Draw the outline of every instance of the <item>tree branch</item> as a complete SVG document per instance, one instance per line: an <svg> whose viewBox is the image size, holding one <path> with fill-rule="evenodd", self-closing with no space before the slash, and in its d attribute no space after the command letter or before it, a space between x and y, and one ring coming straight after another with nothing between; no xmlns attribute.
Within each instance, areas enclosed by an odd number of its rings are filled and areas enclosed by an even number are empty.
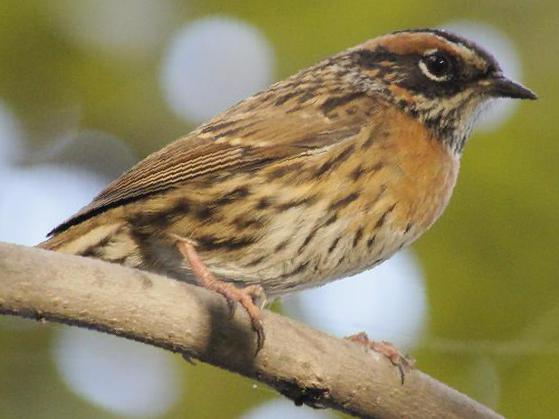
<svg viewBox="0 0 559 419"><path fill-rule="evenodd" d="M333 408L354 416L374 418L497 418L501 417L487 408L417 370L408 373L402 386L398 369L382 356L350 342L337 339L270 312L265 312L263 321L266 338L264 348L255 356L255 335L243 310L237 309L233 318L229 319L227 306L223 298L201 288L160 276L95 260L7 244L0 243L0 313L53 321L94 329L144 342L206 362L263 382L299 403Z"/></svg>

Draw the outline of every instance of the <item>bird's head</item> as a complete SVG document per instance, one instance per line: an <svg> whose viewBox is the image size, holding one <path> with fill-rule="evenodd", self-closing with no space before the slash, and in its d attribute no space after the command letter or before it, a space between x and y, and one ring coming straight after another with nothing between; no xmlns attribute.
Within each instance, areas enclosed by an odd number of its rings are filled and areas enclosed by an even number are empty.
<svg viewBox="0 0 559 419"><path fill-rule="evenodd" d="M493 98L536 99L536 95L528 89L517 83L506 78L494 57L478 45L457 35L441 30L424 29L397 32L368 41L350 50L347 56L358 70L359 76L357 82L363 87L379 91L395 104L422 122L454 151L460 153L483 104Z"/></svg>

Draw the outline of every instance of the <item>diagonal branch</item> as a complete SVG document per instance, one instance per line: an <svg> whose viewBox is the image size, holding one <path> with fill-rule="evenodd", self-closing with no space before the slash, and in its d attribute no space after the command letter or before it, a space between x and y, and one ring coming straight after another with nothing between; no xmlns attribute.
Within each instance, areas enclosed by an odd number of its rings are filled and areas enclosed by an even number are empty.
<svg viewBox="0 0 559 419"><path fill-rule="evenodd" d="M282 316L266 312L263 321L267 339L263 348L255 358L255 336L244 310L237 310L233 319L228 319L228 308L223 298L201 288L156 275L94 260L8 244L0 243L0 313L53 321L100 330L144 342L194 358L263 382L299 403L333 408L355 416L374 418L495 418L502 417L477 402L416 370L406 374L405 385L401 384L399 371L381 356L354 344L316 331Z"/></svg>

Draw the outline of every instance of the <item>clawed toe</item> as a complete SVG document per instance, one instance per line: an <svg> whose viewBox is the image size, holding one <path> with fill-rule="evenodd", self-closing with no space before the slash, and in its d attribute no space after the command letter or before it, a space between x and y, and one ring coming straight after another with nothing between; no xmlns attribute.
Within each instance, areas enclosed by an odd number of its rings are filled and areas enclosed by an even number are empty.
<svg viewBox="0 0 559 419"><path fill-rule="evenodd" d="M257 345L256 354L262 349L265 339L264 332L261 320L261 311L259 307L255 302L264 294L261 286L254 285L243 288L238 288L231 284L219 281L214 284L213 289L214 290L224 296L229 306L231 315L233 315L237 304L239 304L244 308L251 320L252 326L257 335Z"/></svg>
<svg viewBox="0 0 559 419"><path fill-rule="evenodd" d="M414 367L414 359L402 354L392 343L385 341L371 341L365 332L361 332L344 338L350 341L356 343L385 356L393 365L397 367L400 373L402 385L404 383L406 374L410 372Z"/></svg>
<svg viewBox="0 0 559 419"><path fill-rule="evenodd" d="M228 305L229 319L233 319L234 316L236 311L237 305L237 301L234 299L233 299L222 293L221 293L225 298L227 305Z"/></svg>

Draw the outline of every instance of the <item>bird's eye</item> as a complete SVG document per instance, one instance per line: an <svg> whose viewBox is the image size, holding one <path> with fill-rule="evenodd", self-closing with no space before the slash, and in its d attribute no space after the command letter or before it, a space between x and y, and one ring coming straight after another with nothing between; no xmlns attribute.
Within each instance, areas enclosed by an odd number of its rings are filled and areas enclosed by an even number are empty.
<svg viewBox="0 0 559 419"><path fill-rule="evenodd" d="M452 75L452 64L449 58L445 55L439 52L434 52L424 56L419 62L419 66L421 70L425 76L432 80L439 81L446 81L450 79Z"/></svg>

